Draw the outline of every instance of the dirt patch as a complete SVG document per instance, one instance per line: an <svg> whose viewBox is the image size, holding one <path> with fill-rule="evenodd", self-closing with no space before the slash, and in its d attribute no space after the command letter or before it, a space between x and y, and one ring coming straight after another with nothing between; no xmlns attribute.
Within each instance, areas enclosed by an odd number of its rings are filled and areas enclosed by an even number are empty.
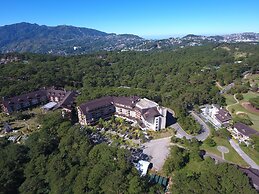
<svg viewBox="0 0 259 194"><path fill-rule="evenodd" d="M259 115L259 109L256 109L255 107L251 105L252 104L248 102L244 102L243 104L242 102L242 106L249 111L254 113L258 113Z"/></svg>

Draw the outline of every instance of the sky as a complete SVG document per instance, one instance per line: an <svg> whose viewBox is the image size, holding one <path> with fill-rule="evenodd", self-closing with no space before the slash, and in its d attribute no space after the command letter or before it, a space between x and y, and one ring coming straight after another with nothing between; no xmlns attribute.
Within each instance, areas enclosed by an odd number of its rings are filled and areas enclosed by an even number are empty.
<svg viewBox="0 0 259 194"><path fill-rule="evenodd" d="M70 25L91 28L110 33L124 34L122 33L135 34L147 38L163 38L181 36L189 34L206 35L216 35L244 32L259 32L259 0L72 0L1 0L0 22L0 26L21 22L26 22L52 26L61 25Z"/></svg>

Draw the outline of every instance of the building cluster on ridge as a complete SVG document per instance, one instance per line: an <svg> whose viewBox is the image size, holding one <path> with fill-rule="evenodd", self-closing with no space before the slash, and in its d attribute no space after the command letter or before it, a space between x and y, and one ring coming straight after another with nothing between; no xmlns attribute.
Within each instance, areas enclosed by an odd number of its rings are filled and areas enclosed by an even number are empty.
<svg viewBox="0 0 259 194"><path fill-rule="evenodd" d="M225 127L231 134L234 139L238 140L239 143L245 143L246 145L250 145L251 137L253 135L259 135L259 132L258 132L250 127L240 122L235 123L232 125L230 125L232 121L232 117L230 113L224 108L214 104L210 105L205 105L205 107L201 108L201 115L205 120L209 122L214 126L216 130L222 127Z"/></svg>
<svg viewBox="0 0 259 194"><path fill-rule="evenodd" d="M97 123L101 118L105 120L111 118L114 114L114 116L122 118L128 121L133 122L137 124L143 129L151 129L157 131L166 127L166 121L167 109L159 106L157 103L152 101L145 98L142 99L136 96L128 97L123 97L108 96L97 99L84 103L75 108L75 99L78 94L74 91L69 91L52 88L48 89L39 89L39 90L20 95L9 98L3 98L1 103L2 111L9 115L14 112L19 111L33 107L39 105L46 104L41 107L45 110L56 109L61 108L63 117L65 115L71 118L72 110L77 109L78 119L80 124L84 126L87 125L93 125Z"/></svg>
<svg viewBox="0 0 259 194"><path fill-rule="evenodd" d="M57 89L53 87L52 88L46 89L45 88L41 89L31 92L8 98L3 98L1 103L2 111L9 115L13 113L14 112L30 108L39 105L49 102L52 102L53 106L48 109L55 109L62 108L62 112L67 115L70 116L71 113L74 106L74 102L77 95L78 94L74 91L68 91L61 89Z"/></svg>
<svg viewBox="0 0 259 194"><path fill-rule="evenodd" d="M138 123L142 129L151 129L157 131L166 127L166 121L167 109L159 106L158 104L152 101L145 98L141 99L141 98L135 96L131 97L114 97L116 96L110 97L104 97L90 101L86 103L82 104L77 108L79 121L80 125L90 125L94 124L98 122L100 118L104 119L108 119L112 116L120 117L128 121Z"/></svg>

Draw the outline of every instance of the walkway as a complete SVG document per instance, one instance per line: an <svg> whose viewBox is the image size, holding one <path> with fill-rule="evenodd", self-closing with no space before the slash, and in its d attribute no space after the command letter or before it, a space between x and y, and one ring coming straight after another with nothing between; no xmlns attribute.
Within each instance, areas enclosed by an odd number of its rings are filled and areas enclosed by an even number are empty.
<svg viewBox="0 0 259 194"><path fill-rule="evenodd" d="M232 106L239 104L239 101L236 97L237 94L233 94L235 95L233 96L236 101L236 103L228 105L226 108L230 113L229 107Z"/></svg>
<svg viewBox="0 0 259 194"><path fill-rule="evenodd" d="M234 140L230 139L229 141L231 145L240 156L249 164L252 168L257 169L259 170L259 166L246 154Z"/></svg>

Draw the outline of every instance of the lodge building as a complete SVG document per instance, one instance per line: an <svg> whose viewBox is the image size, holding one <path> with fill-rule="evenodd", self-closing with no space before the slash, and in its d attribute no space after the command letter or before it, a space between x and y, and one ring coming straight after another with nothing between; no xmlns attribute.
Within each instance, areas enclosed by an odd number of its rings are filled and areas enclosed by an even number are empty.
<svg viewBox="0 0 259 194"><path fill-rule="evenodd" d="M69 112L70 112L72 108L74 105L74 101L76 96L76 92L74 91L69 91L57 89L53 88L47 89L41 89L24 94L8 98L3 98L1 102L1 107L3 111L4 112L9 115L13 113L14 112L30 108L39 105L49 102L55 102L55 106L53 107L54 109L61 108Z"/></svg>
<svg viewBox="0 0 259 194"><path fill-rule="evenodd" d="M166 121L167 109L160 107L157 103L147 99L146 98L142 99L136 96L130 97L116 97L108 96L104 97L90 101L79 106L77 108L79 123L82 125L92 125L97 123L100 118L105 119L109 119L113 115L117 117L120 117L128 121L135 122L139 124L142 129L151 129L157 131L166 127Z"/></svg>

